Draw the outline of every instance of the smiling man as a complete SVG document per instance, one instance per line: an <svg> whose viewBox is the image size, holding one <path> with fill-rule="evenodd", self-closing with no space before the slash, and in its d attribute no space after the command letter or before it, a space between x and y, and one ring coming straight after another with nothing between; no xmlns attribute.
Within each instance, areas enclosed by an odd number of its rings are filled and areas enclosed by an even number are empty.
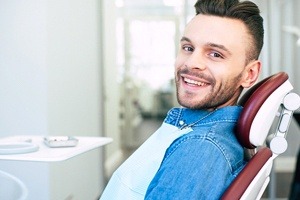
<svg viewBox="0 0 300 200"><path fill-rule="evenodd" d="M241 20L230 18L199 14L191 20L187 26L181 41L181 47L176 60L176 81L178 100L181 105L193 109L213 109L235 104L243 88L251 86L256 80L260 70L260 62L252 58L248 58L253 50L253 38L250 36L246 26Z"/></svg>
<svg viewBox="0 0 300 200"><path fill-rule="evenodd" d="M175 64L175 78L177 93L177 99L182 108L174 108L169 111L161 127L127 160L121 165L113 175L104 192L101 199L126 199L130 200L139 199L181 199L220 199L222 194L245 165L243 149L236 139L234 132L236 123L242 108L236 105L238 99L243 89L252 86L258 78L262 64L258 59L263 43L263 20L259 14L259 8L253 3L248 1L228 0L198 0L195 5L196 15L187 25L180 42L180 48Z"/></svg>

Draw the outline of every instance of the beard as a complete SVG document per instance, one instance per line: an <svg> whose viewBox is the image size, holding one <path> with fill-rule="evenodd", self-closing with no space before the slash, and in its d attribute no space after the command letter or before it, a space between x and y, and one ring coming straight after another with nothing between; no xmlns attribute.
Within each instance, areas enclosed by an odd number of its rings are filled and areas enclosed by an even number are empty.
<svg viewBox="0 0 300 200"><path fill-rule="evenodd" d="M214 109L222 106L232 100L234 105L243 89L242 86L238 86L242 76L242 72L236 76L222 83L218 86L216 86L216 82L214 78L201 74L197 74L189 72L188 73L188 68L177 72L176 85L177 100L180 105L187 108L194 109ZM190 91L184 91L180 87L180 79L182 73L192 75L209 81L211 87L210 91L202 94L198 93L188 92Z"/></svg>

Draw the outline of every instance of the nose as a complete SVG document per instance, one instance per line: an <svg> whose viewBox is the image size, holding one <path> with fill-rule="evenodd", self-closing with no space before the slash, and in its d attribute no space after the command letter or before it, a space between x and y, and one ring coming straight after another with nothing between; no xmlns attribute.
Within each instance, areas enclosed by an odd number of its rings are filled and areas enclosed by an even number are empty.
<svg viewBox="0 0 300 200"><path fill-rule="evenodd" d="M191 69L205 70L206 69L206 65L204 61L204 58L203 58L201 53L199 52L194 51L187 59L185 63L185 66Z"/></svg>

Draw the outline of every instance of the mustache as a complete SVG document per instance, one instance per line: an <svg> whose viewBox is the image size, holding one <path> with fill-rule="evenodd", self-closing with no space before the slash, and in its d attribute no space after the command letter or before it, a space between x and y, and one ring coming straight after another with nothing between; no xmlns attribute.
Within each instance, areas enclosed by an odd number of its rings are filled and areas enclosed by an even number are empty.
<svg viewBox="0 0 300 200"><path fill-rule="evenodd" d="M182 74L187 75L193 76L198 78L203 79L210 83L212 84L210 85L214 85L216 81L215 80L214 78L205 74L196 72L195 71L191 71L191 70L187 68L184 68L179 70L178 69L177 74L178 79Z"/></svg>

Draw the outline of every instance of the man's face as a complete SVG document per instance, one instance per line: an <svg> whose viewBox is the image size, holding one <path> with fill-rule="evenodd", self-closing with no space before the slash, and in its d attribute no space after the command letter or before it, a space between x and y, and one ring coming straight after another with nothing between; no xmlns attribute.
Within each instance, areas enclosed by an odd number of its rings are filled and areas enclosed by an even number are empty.
<svg viewBox="0 0 300 200"><path fill-rule="evenodd" d="M212 109L235 104L241 91L241 87L244 77L246 62L246 52L249 47L251 39L244 24L239 20L199 14L193 18L186 28L180 43L180 49L175 64L175 76L177 91L177 98L179 103L184 107L196 109Z"/></svg>

